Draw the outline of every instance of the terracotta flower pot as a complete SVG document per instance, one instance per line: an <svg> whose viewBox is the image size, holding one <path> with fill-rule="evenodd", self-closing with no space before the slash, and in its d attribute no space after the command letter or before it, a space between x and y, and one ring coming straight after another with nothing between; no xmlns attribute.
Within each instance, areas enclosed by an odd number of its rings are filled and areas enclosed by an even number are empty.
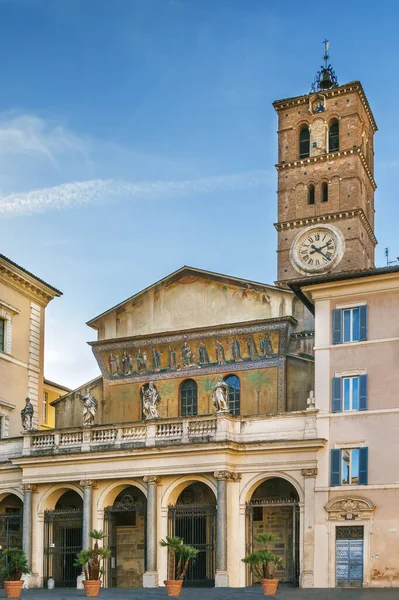
<svg viewBox="0 0 399 600"><path fill-rule="evenodd" d="M181 592L182 586L182 580L165 580L164 583L166 587L167 591L169 597L179 597Z"/></svg>
<svg viewBox="0 0 399 600"><path fill-rule="evenodd" d="M262 578L261 583L263 589L264 595L273 596L277 595L276 594L279 581L278 579L263 579Z"/></svg>
<svg viewBox="0 0 399 600"><path fill-rule="evenodd" d="M85 591L86 597L97 597L99 594L101 584L101 580L83 580L83 583Z"/></svg>
<svg viewBox="0 0 399 600"><path fill-rule="evenodd" d="M6 597L9 598L20 598L23 585L23 580L18 580L20 581L6 581L4 582L4 586L6 593Z"/></svg>

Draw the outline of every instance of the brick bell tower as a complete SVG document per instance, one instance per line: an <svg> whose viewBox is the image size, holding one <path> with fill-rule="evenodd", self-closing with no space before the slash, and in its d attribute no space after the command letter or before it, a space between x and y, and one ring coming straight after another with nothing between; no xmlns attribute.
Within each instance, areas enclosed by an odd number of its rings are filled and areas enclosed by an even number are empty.
<svg viewBox="0 0 399 600"><path fill-rule="evenodd" d="M339 86L335 73L328 61L328 42L325 41L324 64L316 76L310 94L276 101L272 103L278 115L278 221L275 225L278 233L278 283L283 284L288 280L327 273L366 269L374 266L374 251L377 241L374 234L374 195L375 191L373 137L377 127L361 83L357 81Z"/></svg>

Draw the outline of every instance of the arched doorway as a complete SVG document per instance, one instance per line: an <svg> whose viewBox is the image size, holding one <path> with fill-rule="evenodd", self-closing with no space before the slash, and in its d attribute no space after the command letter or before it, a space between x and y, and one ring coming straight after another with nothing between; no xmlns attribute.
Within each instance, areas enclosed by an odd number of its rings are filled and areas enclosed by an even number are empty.
<svg viewBox="0 0 399 600"><path fill-rule="evenodd" d="M60 496L53 509L44 510L44 575L45 583L51 576L55 581L56 587L76 587L77 576L81 575L81 569L73 564L77 554L82 548L83 501L80 495L74 490L67 490Z"/></svg>
<svg viewBox="0 0 399 600"><path fill-rule="evenodd" d="M271 532L279 536L279 540L269 546L275 554L282 556L284 565L276 574L281 582L297 586L299 582L299 499L297 491L289 481L277 477L273 477L262 482L255 490L247 506L247 553L261 549L254 538L262 532ZM248 586L258 582L248 570L247 575Z"/></svg>
<svg viewBox="0 0 399 600"><path fill-rule="evenodd" d="M22 528L23 502L19 497L11 493L3 496L0 502L0 557L5 549L13 547L22 548Z"/></svg>
<svg viewBox="0 0 399 600"><path fill-rule="evenodd" d="M168 525L169 535L183 538L185 544L193 546L199 550L197 557L190 564L185 581L186 586L213 586L215 579L215 546L216 524L216 499L212 490L205 484L201 482L193 482L182 490L175 505L168 508Z"/></svg>
<svg viewBox="0 0 399 600"><path fill-rule="evenodd" d="M108 545L111 550L111 556L108 562L105 575L105 586L123 588L141 587L145 567L146 541L146 497L137 487L129 485L120 491L112 504L104 509L105 532L108 537Z"/></svg>

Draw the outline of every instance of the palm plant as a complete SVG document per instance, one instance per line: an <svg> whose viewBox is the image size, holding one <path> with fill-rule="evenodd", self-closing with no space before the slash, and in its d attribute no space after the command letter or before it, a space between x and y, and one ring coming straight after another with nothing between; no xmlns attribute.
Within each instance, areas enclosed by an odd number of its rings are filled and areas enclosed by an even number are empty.
<svg viewBox="0 0 399 600"><path fill-rule="evenodd" d="M90 533L90 537L95 540L94 546L92 549L82 550L77 554L74 565L82 568L84 572L86 580L95 581L99 580L104 571L101 567L101 561L106 560L111 555L111 551L107 548L103 547L99 547L98 542L106 537L102 530L94 530Z"/></svg>
<svg viewBox="0 0 399 600"><path fill-rule="evenodd" d="M179 537L172 537L166 536L165 539L160 541L160 545L163 547L167 547L169 551L168 560L168 580L183 580L186 575L190 561L196 557L199 551L193 547L188 545L185 545L183 539Z"/></svg>
<svg viewBox="0 0 399 600"><path fill-rule="evenodd" d="M265 579L273 579L274 573L277 568L283 566L283 559L269 550L268 545L271 543L277 542L280 538L275 534L268 532L264 532L255 537L255 540L264 546L259 550L251 553L241 560L245 563L249 565L252 571L258 579L262 580Z"/></svg>
<svg viewBox="0 0 399 600"><path fill-rule="evenodd" d="M19 581L24 574L29 574L31 570L30 570L26 556L22 549L13 547L15 548L6 548L1 554L0 561L2 565L1 576L3 580L10 581Z"/></svg>

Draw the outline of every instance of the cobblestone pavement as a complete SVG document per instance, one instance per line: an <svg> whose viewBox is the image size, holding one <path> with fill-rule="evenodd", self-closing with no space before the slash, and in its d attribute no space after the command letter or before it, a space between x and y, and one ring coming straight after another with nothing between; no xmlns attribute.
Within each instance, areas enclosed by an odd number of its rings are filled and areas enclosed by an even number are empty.
<svg viewBox="0 0 399 600"><path fill-rule="evenodd" d="M277 592L276 600L399 600L399 589L306 589L306 590L283 588ZM181 600L253 600L265 598L260 588L243 588L239 589L225 588L202 589L187 588L182 591ZM129 589L101 590L99 598L103 600L155 600L168 599L165 588L158 589ZM85 597L84 592L65 588L50 591L46 589L24 590L22 594L22 600L70 600L79 600ZM0 598L5 598L5 591L0 589Z"/></svg>

